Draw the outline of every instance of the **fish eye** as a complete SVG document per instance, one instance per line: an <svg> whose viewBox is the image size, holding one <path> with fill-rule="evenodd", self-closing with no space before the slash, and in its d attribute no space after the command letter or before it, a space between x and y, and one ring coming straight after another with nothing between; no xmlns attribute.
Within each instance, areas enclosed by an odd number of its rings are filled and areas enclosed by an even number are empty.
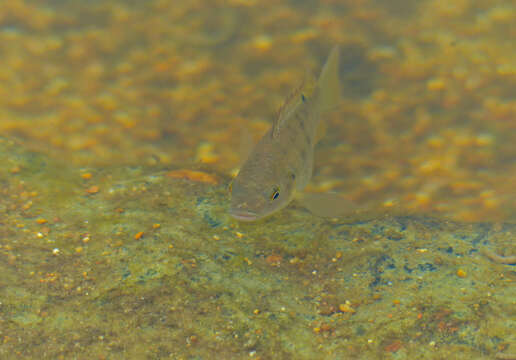
<svg viewBox="0 0 516 360"><path fill-rule="evenodd" d="M271 196L271 200L276 200L279 196L280 195L279 188L274 188L273 192Z"/></svg>

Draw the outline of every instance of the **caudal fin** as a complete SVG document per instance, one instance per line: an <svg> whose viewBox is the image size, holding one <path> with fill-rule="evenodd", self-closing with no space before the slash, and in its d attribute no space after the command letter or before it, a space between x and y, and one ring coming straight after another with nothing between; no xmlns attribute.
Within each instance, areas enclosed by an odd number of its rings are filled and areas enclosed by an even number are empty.
<svg viewBox="0 0 516 360"><path fill-rule="evenodd" d="M320 111L323 112L329 111L335 108L338 104L341 98L339 75L339 46L334 46L331 51L325 64L322 70L318 82L318 86L317 105Z"/></svg>

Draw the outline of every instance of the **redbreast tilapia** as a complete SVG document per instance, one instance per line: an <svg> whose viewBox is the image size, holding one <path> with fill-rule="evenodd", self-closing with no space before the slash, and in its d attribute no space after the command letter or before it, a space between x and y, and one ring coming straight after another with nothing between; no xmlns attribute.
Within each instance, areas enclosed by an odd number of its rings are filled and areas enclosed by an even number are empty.
<svg viewBox="0 0 516 360"><path fill-rule="evenodd" d="M322 70L318 80L312 79L305 80L301 87L290 95L280 109L271 129L265 134L252 151L233 182L231 188L232 195L230 213L234 218L244 221L254 221L269 215L285 207L292 199L295 191L300 191L306 186L312 176L314 147L316 142L317 131L322 114L336 107L340 98L340 88L338 72L339 60L339 50L336 45L332 50Z"/></svg>

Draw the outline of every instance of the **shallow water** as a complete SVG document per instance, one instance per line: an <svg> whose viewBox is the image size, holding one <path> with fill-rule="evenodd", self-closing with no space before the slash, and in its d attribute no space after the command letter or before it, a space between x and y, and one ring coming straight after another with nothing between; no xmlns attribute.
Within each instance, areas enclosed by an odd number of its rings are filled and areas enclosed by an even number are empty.
<svg viewBox="0 0 516 360"><path fill-rule="evenodd" d="M0 181L3 195L0 204L0 358L208 359L360 359L417 358L490 359L516 352L514 265L495 263L482 252L487 250L508 256L515 255L516 194L512 183L516 175L516 46L513 41L516 9L510 1L411 2L349 1L260 2L233 0L228 2L106 1L29 2L16 0L0 5ZM316 218L297 203L263 221L243 225L227 216L229 182L241 163L247 138L257 139L265 132L284 97L302 81L306 69L318 70L332 45L341 45L342 106L327 116L328 131L316 150L314 177L307 191L335 191L372 211L332 219Z"/></svg>

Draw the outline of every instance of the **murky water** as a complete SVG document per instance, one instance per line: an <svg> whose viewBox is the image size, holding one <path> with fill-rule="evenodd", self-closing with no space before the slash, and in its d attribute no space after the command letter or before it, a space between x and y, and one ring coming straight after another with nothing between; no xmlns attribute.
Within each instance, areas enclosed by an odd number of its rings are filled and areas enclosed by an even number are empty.
<svg viewBox="0 0 516 360"><path fill-rule="evenodd" d="M0 270L0 358L269 359L493 358L516 353L514 265L498 263L483 254L493 252L508 258L515 255L516 190L516 54L515 35L516 8L511 1L350 1L88 1L11 1L0 3L0 183ZM369 210L333 219L314 217L297 202L264 221L242 225L228 216L228 184L246 155L246 149L266 132L284 98L301 83L307 70L318 72L330 48L339 43L342 53L340 73L344 97L339 107L326 117L327 130L316 150L314 175L308 192L335 192Z"/></svg>

